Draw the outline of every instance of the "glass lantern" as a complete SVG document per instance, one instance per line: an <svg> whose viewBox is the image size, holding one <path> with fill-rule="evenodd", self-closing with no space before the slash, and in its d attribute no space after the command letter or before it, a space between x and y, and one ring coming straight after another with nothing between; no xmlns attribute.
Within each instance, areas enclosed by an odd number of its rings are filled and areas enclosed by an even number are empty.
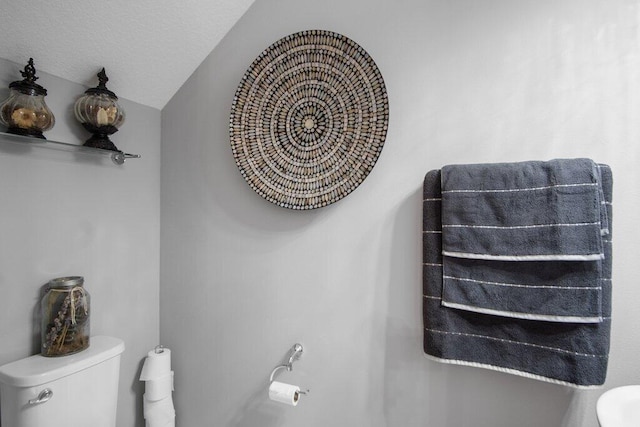
<svg viewBox="0 0 640 427"><path fill-rule="evenodd" d="M38 79L32 58L30 58L28 63L20 74L25 78L21 81L14 81L9 86L10 91L9 98L0 105L0 124L6 126L9 133L34 137L45 139L43 132L51 129L55 123L55 119L53 114L46 104L44 98L47 94L47 90L35 82Z"/></svg>
<svg viewBox="0 0 640 427"><path fill-rule="evenodd" d="M108 150L119 151L115 144L110 140L109 136L118 131L118 128L124 123L125 117L125 113L121 106L117 102L118 98L114 93L106 88L107 77L104 68L98 73L99 83L97 87L89 89L77 100L74 106L74 111L76 119L82 124L84 128L93 134L83 145Z"/></svg>

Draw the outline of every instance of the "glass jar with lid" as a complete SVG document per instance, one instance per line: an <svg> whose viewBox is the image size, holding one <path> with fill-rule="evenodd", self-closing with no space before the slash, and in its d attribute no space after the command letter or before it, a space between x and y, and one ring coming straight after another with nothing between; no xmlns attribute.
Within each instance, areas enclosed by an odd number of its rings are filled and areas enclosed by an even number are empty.
<svg viewBox="0 0 640 427"><path fill-rule="evenodd" d="M0 124L7 126L7 132L15 134L45 139L43 132L52 128L56 122L53 114L47 105L44 99L47 93L47 89L34 82L38 79L32 58L30 58L27 65L21 73L24 78L22 81L14 81L9 85L10 91L10 97L0 105Z"/></svg>
<svg viewBox="0 0 640 427"><path fill-rule="evenodd" d="M125 112L118 102L118 98L115 93L106 88L106 84L109 79L107 76L104 68L97 75L100 83L97 87L88 89L74 104L74 111L76 118L82 125L87 130L93 134L83 145L85 146L115 151L119 151L109 136L116 132L124 122L125 118Z"/></svg>
<svg viewBox="0 0 640 427"><path fill-rule="evenodd" d="M47 290L41 301L42 322L41 327L41 355L48 357L62 356L79 352L89 347L90 331L89 313L90 295L84 288L84 278L80 276L71 276L53 279L47 285Z"/></svg>

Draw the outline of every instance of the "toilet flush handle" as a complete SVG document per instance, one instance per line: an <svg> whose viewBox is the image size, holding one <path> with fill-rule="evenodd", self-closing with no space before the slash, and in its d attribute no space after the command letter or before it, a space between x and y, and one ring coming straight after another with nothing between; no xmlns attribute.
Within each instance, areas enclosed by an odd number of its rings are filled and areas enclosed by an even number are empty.
<svg viewBox="0 0 640 427"><path fill-rule="evenodd" d="M53 395L53 391L52 390L47 388L41 391L36 399L32 399L28 401L28 404L33 405L44 403L51 399Z"/></svg>

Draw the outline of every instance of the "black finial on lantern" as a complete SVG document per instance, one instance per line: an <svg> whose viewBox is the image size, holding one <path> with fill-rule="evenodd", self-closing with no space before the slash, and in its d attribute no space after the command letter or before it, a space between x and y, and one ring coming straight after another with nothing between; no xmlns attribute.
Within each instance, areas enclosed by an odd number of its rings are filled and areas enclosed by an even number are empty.
<svg viewBox="0 0 640 427"><path fill-rule="evenodd" d="M112 98L112 99L116 100L118 99L114 92L107 89L106 84L109 79L106 74L104 66L101 71L97 75L99 82L98 86L94 88L89 89L84 93L91 94L105 94Z"/></svg>
<svg viewBox="0 0 640 427"><path fill-rule="evenodd" d="M109 80L106 74L104 66L102 69L97 75L99 79L99 87L106 89L106 82Z"/></svg>
<svg viewBox="0 0 640 427"><path fill-rule="evenodd" d="M48 90L34 82L39 78L34 74L36 74L36 70L34 65L33 58L30 58L27 65L25 66L23 71L19 71L24 79L21 81L14 81L8 86L13 89L17 90L26 95L46 95Z"/></svg>
<svg viewBox="0 0 640 427"><path fill-rule="evenodd" d="M36 71L34 65L33 58L30 58L27 65L24 67L24 71L20 72L26 82L33 83L39 78L35 75Z"/></svg>

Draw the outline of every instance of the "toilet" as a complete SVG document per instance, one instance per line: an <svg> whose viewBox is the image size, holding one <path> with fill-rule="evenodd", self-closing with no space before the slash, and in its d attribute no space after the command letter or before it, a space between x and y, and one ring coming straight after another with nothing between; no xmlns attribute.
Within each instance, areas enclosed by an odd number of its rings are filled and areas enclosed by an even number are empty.
<svg viewBox="0 0 640 427"><path fill-rule="evenodd" d="M117 338L106 336L90 337L90 348L74 354L60 357L46 357L36 355L0 366L0 401L1 425L8 427L35 427L39 426L56 427L115 427L117 403L120 361L121 355L124 350L124 342Z"/></svg>

